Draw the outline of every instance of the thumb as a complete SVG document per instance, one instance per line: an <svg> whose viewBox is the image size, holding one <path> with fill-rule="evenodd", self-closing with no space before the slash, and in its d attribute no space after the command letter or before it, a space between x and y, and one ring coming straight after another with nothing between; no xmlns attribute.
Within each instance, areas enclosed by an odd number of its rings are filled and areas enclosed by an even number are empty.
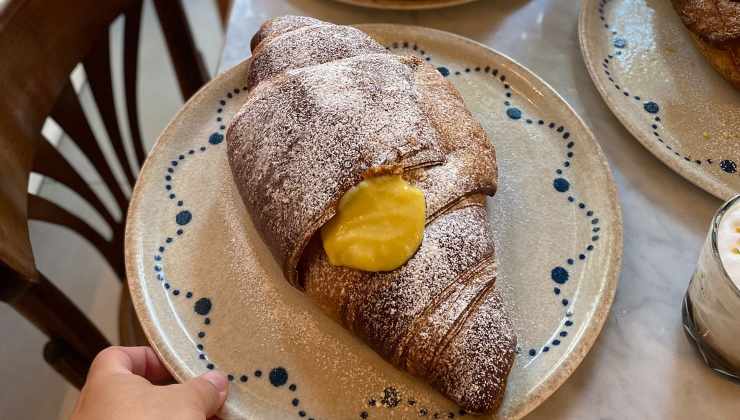
<svg viewBox="0 0 740 420"><path fill-rule="evenodd" d="M216 371L210 371L200 376L192 379L182 384L171 385L177 401L181 401L184 405L201 414L206 418L216 415L218 411L225 402L228 390L228 382L227 378L223 373Z"/></svg>

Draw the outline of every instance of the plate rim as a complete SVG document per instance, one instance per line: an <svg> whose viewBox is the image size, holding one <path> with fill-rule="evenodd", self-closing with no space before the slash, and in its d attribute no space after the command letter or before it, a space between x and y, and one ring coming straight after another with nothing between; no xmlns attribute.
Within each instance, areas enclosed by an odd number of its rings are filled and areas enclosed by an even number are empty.
<svg viewBox="0 0 740 420"><path fill-rule="evenodd" d="M610 111L637 141L654 156L658 158L663 164L686 180L708 193L721 200L726 201L738 193L730 187L718 180L708 179L698 176L683 165L681 161L676 160L673 155L665 152L662 148L658 146L634 124L630 122L628 117L632 113L626 112L608 92L607 86L599 80L597 68L592 53L588 48L587 26L592 17L588 16L599 0L584 0L581 5L578 22L578 30L579 46L583 60L592 81L604 102Z"/></svg>
<svg viewBox="0 0 740 420"><path fill-rule="evenodd" d="M149 166L154 164L150 158L160 149L164 148L165 138L174 127L182 114L205 95L211 84L237 71L251 62L252 57L250 56L214 77L198 89L176 112L158 136L139 171L139 175L132 190L126 216L126 223L124 235L124 258L127 281L127 289L131 296L132 305L148 343L168 371L179 384L188 380L186 369L171 362L178 358L176 353L166 345L164 336L157 333L156 320L146 308L146 297L142 286L145 280L138 276L136 255L133 236L138 233L131 222L138 210L142 196L141 189L148 173L153 172L147 170Z"/></svg>
<svg viewBox="0 0 740 420"><path fill-rule="evenodd" d="M390 3L386 4L382 3L377 3L372 0L335 0L333 1L357 7L362 7L371 9L386 10L404 10L408 11L417 10L429 10L445 8L471 3L478 0L425 0L425 4L419 4L415 5L412 3L407 4L397 3ZM391 0L382 0L386 2ZM410 27L414 25L406 25Z"/></svg>
<svg viewBox="0 0 740 420"><path fill-rule="evenodd" d="M562 386L579 366L590 351L603 330L609 315L616 293L622 269L623 253L623 220L619 195L611 168L605 154L590 128L566 100L548 83L528 68L509 56L475 40L453 33L423 26L386 23L367 23L351 25L356 27L399 28L430 32L454 38L462 42L477 46L517 67L527 78L540 84L564 106L564 112L570 115L583 131L584 136L594 145L595 154L592 158L605 169L607 187L605 193L614 213L614 231L612 253L613 262L608 266L604 276L603 289L599 299L595 300L593 314L577 345L568 353L568 357L547 380L539 383L536 387L532 397L516 411L510 414L512 419L520 419L538 407ZM136 217L142 198L141 185L146 182L147 167L153 163L148 157L141 168L139 177L132 191L126 222L124 249L128 288L132 296L133 305L147 339L165 366L179 383L188 379L184 368L170 362L178 358L173 350L166 347L164 338L156 333L155 320L147 310L142 286L144 279L139 279L135 255L134 234L138 233L131 222ZM211 84L237 71L251 62L251 56L218 75L203 86L179 109L159 135L149 154L151 156L164 147L165 139L183 113L202 97Z"/></svg>

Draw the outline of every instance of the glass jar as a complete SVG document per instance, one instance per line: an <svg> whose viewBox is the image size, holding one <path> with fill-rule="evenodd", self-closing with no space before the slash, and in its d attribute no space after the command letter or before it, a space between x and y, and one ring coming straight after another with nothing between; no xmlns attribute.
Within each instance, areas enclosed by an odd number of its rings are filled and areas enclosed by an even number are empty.
<svg viewBox="0 0 740 420"><path fill-rule="evenodd" d="M696 270L690 282L683 301L682 310L684 329L688 337L696 346L705 363L713 370L736 381L740 381L740 291L725 269L718 247L718 237L720 225L725 214L736 205L740 205L740 194L724 204L714 216L698 262Z"/></svg>

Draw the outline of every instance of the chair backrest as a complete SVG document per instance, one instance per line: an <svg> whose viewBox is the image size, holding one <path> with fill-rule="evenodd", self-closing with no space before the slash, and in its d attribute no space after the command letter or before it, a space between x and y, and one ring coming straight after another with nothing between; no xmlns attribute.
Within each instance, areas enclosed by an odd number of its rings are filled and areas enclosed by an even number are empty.
<svg viewBox="0 0 740 420"><path fill-rule="evenodd" d="M119 275L123 277L122 240L124 221L116 219L73 167L41 135L41 128L47 116L53 118L95 166L124 215L128 200L96 140L70 81L70 74L78 62L82 64L116 157L129 185L134 186L136 168L143 162L145 155L139 127L136 94L139 34L142 8L142 0L80 0L60 2L41 0L10 0L0 7L0 95L0 226L0 262L27 279L37 277L28 235L27 219L37 219L67 226L93 243L106 258ZM207 75L196 51L180 2L162 0L155 3L177 74L183 96L187 98L205 82ZM76 192L94 208L111 227L113 238L107 241L84 221L51 202L36 196L27 197L28 176L32 171L56 180ZM109 26L122 13L125 19L123 57L126 112L135 157L127 156L116 113L111 76Z"/></svg>
<svg viewBox="0 0 740 420"><path fill-rule="evenodd" d="M59 1L37 0L7 0L0 3L0 151L0 299L12 304L52 338L67 340L79 351L84 345L59 326L48 325L48 316L28 312L43 310L41 301L29 305L29 296L39 289L48 295L50 286L36 268L29 238L28 219L35 219L66 226L90 241L101 253L123 281L125 275L123 257L123 235L128 198L114 176L111 163L107 161L92 131L69 76L77 64L82 64L116 158L130 187L134 185L137 169L146 157L139 128L136 92L139 37L143 0L75 0ZM188 99L207 79L207 74L195 46L180 0L153 0L183 96ZM54 119L96 168L121 211L122 217L117 220L76 170L40 133L47 116ZM44 198L26 193L31 171L49 177L74 191L98 212L111 228L112 238L104 238L84 220ZM123 72L126 113L134 156L128 156L117 118L112 84L109 27L122 14L124 18ZM58 307L69 311L68 301Z"/></svg>

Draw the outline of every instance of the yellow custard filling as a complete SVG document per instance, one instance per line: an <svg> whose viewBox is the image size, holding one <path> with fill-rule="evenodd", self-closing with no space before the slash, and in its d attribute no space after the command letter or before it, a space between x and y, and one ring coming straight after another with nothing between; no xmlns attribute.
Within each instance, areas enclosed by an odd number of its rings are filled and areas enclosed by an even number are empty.
<svg viewBox="0 0 740 420"><path fill-rule="evenodd" d="M425 222L425 199L422 191L406 182L398 172L394 174L368 177L350 190L341 198L336 214L321 230L323 246L331 264L349 267L365 271L391 271L403 265L418 250L423 237Z"/></svg>

